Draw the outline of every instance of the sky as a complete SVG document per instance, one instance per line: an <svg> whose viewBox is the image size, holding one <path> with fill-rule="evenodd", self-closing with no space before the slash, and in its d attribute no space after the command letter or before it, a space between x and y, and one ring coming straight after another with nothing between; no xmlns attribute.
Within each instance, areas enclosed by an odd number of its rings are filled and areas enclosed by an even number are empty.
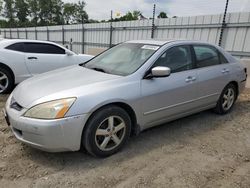
<svg viewBox="0 0 250 188"><path fill-rule="evenodd" d="M112 9L114 13L118 12L122 14L122 15L129 11L140 10L145 17L152 17L153 4L156 4L156 14L162 11L167 12L169 16L177 16L181 17L182 16L199 15L216 14L224 12L224 9L226 0L85 0L86 4L86 10L90 18L90 19L94 19L101 20L110 18L110 12ZM229 9L228 7L229 12L250 12L250 0L229 0ZM64 0L64 2L76 2L79 0Z"/></svg>

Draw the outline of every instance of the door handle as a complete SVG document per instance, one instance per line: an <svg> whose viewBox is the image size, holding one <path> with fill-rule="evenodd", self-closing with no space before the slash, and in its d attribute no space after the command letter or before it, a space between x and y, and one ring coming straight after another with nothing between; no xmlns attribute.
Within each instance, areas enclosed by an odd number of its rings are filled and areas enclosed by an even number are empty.
<svg viewBox="0 0 250 188"><path fill-rule="evenodd" d="M221 72L224 74L225 73L229 73L230 72L229 69L224 68Z"/></svg>
<svg viewBox="0 0 250 188"><path fill-rule="evenodd" d="M196 80L196 77L190 76L188 76L185 81L188 82L186 83L192 82Z"/></svg>
<svg viewBox="0 0 250 188"><path fill-rule="evenodd" d="M28 57L29 60L33 60L38 59L37 57Z"/></svg>

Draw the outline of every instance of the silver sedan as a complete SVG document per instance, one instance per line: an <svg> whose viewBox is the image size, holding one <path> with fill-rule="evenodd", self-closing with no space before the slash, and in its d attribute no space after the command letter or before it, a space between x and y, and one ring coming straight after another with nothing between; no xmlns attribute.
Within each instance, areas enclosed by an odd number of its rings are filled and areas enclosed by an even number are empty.
<svg viewBox="0 0 250 188"><path fill-rule="evenodd" d="M123 147L132 133L136 134L145 129L208 109L213 109L216 113L223 114L230 112L238 96L245 87L247 75L245 67L229 54L219 47L205 43L192 41L170 40L166 41L146 40L144 41L131 41L120 44L108 50L86 63L53 71L36 76L21 83L16 88L8 98L5 109L6 119L17 139L27 144L42 150L53 152L70 151L76 151L83 147L92 155L104 157L114 154Z"/></svg>

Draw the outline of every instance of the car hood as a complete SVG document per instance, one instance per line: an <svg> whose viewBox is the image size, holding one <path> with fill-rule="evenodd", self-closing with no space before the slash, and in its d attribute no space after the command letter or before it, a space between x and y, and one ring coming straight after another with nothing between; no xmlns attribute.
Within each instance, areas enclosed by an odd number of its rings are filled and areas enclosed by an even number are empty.
<svg viewBox="0 0 250 188"><path fill-rule="evenodd" d="M83 67L78 65L67 67L38 75L26 80L17 86L13 93L13 98L22 106L26 108L30 106L33 102L39 99L54 95L53 96L54 99L58 98L67 97L77 97L73 90L79 90L79 89L90 85L94 87L96 83L104 82L120 78L122 76L113 75L104 73L89 69Z"/></svg>
<svg viewBox="0 0 250 188"><path fill-rule="evenodd" d="M84 62L88 61L94 57L93 55L82 54L78 54L77 56L79 60L80 63L86 63Z"/></svg>

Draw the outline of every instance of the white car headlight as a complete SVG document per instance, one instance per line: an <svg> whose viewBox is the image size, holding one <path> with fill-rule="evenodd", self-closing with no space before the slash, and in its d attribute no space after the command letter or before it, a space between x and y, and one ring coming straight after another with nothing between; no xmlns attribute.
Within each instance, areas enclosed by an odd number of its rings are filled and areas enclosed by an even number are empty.
<svg viewBox="0 0 250 188"><path fill-rule="evenodd" d="M76 99L77 98L67 98L65 99L61 99L47 102L39 104L35 106L34 106L25 112L24 117L34 118L39 119L56 119L63 118L70 108Z"/></svg>

